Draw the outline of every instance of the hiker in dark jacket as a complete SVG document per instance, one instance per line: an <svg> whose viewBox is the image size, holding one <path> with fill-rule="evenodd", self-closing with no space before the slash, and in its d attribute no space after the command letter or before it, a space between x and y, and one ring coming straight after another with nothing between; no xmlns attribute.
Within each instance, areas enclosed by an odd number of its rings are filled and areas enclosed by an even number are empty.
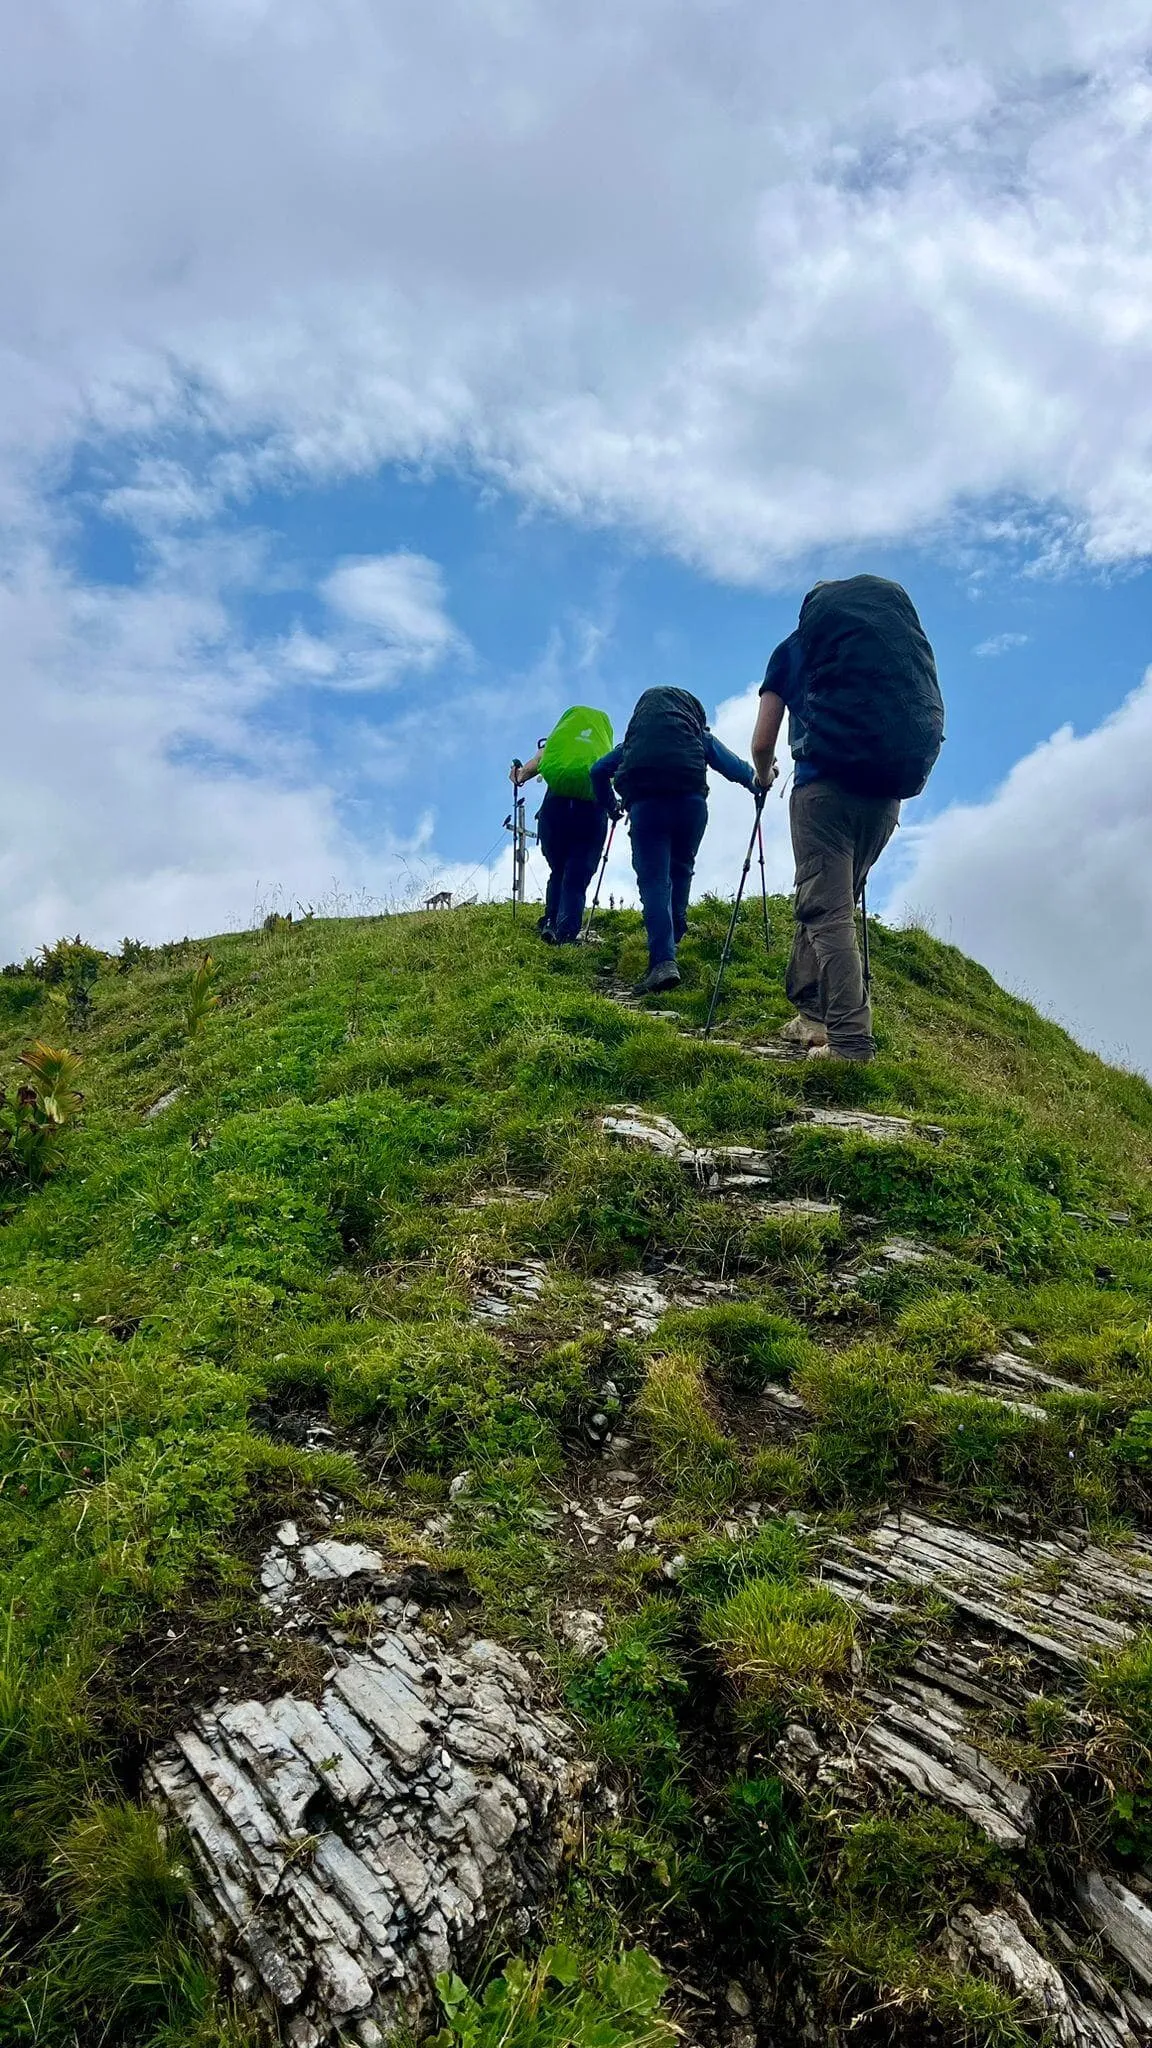
<svg viewBox="0 0 1152 2048"><path fill-rule="evenodd" d="M509 777L517 789L539 774L548 790L536 819L538 842L549 871L544 914L537 927L546 944L571 944L579 937L588 887L603 851L608 823L607 806L594 796L589 771L614 737L608 714L589 706L569 707L529 762L513 765Z"/></svg>
<svg viewBox="0 0 1152 2048"><path fill-rule="evenodd" d="M913 607L902 587L875 576L817 584L804 600L797 629L772 653L764 679L751 751L759 782L767 788L776 774L775 749L785 710L789 712L789 743L795 764L790 816L795 864L795 935L785 986L797 1013L779 1035L818 1056L866 1063L875 1056L870 1000L857 944L854 913L870 871L898 824L901 798L920 793L935 762L943 738L943 712L933 654Z"/></svg>
<svg viewBox="0 0 1152 2048"><path fill-rule="evenodd" d="M684 689L663 687L646 690L636 705L622 743L595 764L591 776L594 793L606 805L613 801L613 785L629 816L633 865L641 898L649 952L649 970L638 988L648 994L679 984L675 949L685 930L695 859L707 822L708 768L754 792L755 780L751 767L723 746L709 730L703 704Z"/></svg>

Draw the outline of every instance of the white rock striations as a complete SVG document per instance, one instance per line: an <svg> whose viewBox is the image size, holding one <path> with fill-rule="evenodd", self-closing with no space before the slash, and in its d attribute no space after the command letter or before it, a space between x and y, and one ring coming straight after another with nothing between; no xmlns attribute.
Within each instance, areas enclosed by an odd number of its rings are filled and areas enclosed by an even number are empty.
<svg viewBox="0 0 1152 2048"><path fill-rule="evenodd" d="M321 2048L340 2039L373 2048L402 2024L415 2025L431 2006L438 1972L467 1966L487 1929L510 1916L518 1925L557 1873L592 1775L566 1722L542 1705L528 1667L500 1646L482 1639L447 1647L413 1619L400 1616L363 1649L332 1648L333 1665L320 1702L294 1697L219 1703L202 1713L148 1769L148 1792L190 1840L198 1872L197 1906L202 1922L244 1986L276 2007L291 2048ZM296 1558L311 1581L370 1571L382 1561L362 1546L329 1545L326 1549L363 1554ZM270 1553L279 1596L282 1550Z"/></svg>

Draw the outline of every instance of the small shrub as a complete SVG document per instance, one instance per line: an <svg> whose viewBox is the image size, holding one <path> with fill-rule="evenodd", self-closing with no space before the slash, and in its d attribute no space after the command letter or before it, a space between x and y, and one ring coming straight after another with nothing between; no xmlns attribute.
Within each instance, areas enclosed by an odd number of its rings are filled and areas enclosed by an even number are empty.
<svg viewBox="0 0 1152 2048"><path fill-rule="evenodd" d="M719 1502L731 1498L738 1484L738 1472L731 1446L709 1408L701 1360L691 1351L672 1351L652 1361L632 1408L632 1420L648 1445L657 1471L675 1490Z"/></svg>
<svg viewBox="0 0 1152 2048"><path fill-rule="evenodd" d="M667 1979L644 1949L624 1951L614 1959L591 1961L558 1944L546 1950L531 1967L517 1958L476 1998L455 1975L441 1975L436 1981L446 2023L429 2048L672 2048L677 2030L659 2014Z"/></svg>
<svg viewBox="0 0 1152 2048"><path fill-rule="evenodd" d="M41 946L35 970L49 992L49 998L73 1024L84 1024L91 1006L91 992L107 956L87 944L78 935L72 940L62 938L53 946Z"/></svg>
<svg viewBox="0 0 1152 2048"><path fill-rule="evenodd" d="M774 1702L820 1692L826 1680L845 1676L850 1666L856 1626L851 1608L827 1587L810 1584L793 1585L765 1578L752 1579L704 1616L705 1637L719 1650L729 1670L755 1698Z"/></svg>
<svg viewBox="0 0 1152 2048"><path fill-rule="evenodd" d="M896 1325L896 1335L901 1345L916 1356L944 1367L963 1365L995 1350L998 1342L995 1327L970 1296L958 1293L937 1293L913 1302L900 1316Z"/></svg>
<svg viewBox="0 0 1152 2048"><path fill-rule="evenodd" d="M550 1250L588 1272L609 1272L637 1263L649 1249L675 1239L677 1222L690 1200L683 1173L671 1160L599 1146L579 1151L565 1163L563 1183L540 1206L533 1219L533 1240L541 1250Z"/></svg>
<svg viewBox="0 0 1152 2048"><path fill-rule="evenodd" d="M1152 1481L1152 1409L1138 1409L1129 1416L1123 1430L1117 1434L1112 1443L1112 1455L1122 1465L1129 1467L1144 1480Z"/></svg>
<svg viewBox="0 0 1152 2048"><path fill-rule="evenodd" d="M1012 1880L1012 1863L978 1830L958 1816L928 1805L910 1804L906 1810L870 1812L850 1826L841 1845L837 1874L837 1892L850 1898L855 1908L908 1922L922 1938L934 1933L964 1899L978 1898Z"/></svg>
<svg viewBox="0 0 1152 2048"><path fill-rule="evenodd" d="M772 1312L756 1302L732 1302L670 1312L663 1318L653 1341L655 1348L689 1349L700 1354L711 1367L740 1391L758 1391L771 1382L787 1382L813 1355L814 1345L792 1318Z"/></svg>
<svg viewBox="0 0 1152 2048"><path fill-rule="evenodd" d="M310 1383L329 1386L331 1412L338 1421L367 1424L372 1430L371 1450L391 1466L418 1466L429 1471L495 1463L506 1457L532 1456L551 1466L559 1460L558 1426L566 1411L586 1394L583 1354L576 1345L549 1352L547 1359L521 1365L487 1334L464 1325L396 1328L376 1342L326 1361L317 1355L301 1365Z"/></svg>

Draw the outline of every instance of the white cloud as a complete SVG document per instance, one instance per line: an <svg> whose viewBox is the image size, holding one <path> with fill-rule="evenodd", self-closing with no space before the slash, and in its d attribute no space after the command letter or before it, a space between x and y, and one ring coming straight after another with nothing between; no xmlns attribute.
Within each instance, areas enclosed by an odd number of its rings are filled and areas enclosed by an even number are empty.
<svg viewBox="0 0 1152 2048"><path fill-rule="evenodd" d="M145 437L159 426L210 437L206 481L189 484L151 448L115 503L146 523L196 512L199 495L269 477L369 468L385 459L471 463L563 513L624 521L726 576L756 576L805 548L921 532L964 502L1003 492L1061 513L1094 558L1120 559L1152 547L1152 85L1146 67L1146 10L1135 0L982 0L961 10L827 0L787 14L746 1L685 0L672 17L652 0L598 0L576 11L555 0L456 0L437 10L381 10L369 0L291 0L277 8L192 0L144 10L126 0L61 0L12 21L0 98L8 152L0 207L5 375L0 424L13 476L88 425Z"/></svg>
<svg viewBox="0 0 1152 2048"><path fill-rule="evenodd" d="M1152 1072L1152 816L1148 793L1152 740L1152 670L1116 714L1083 736L1066 726L1020 762L988 803L952 806L932 821L905 825L899 849L903 865L885 908L886 916L924 915L937 934L978 957L1003 982L1070 1026L1076 1034L1105 1053Z"/></svg>
<svg viewBox="0 0 1152 2048"><path fill-rule="evenodd" d="M3 864L12 950L63 924L158 931L245 916L257 872L312 891L320 870L369 887L392 855L366 857L345 826L337 772L255 726L283 689L370 692L468 655L432 563L412 553L339 563L324 584L332 628L300 622L279 647L251 648L230 626L227 550L172 541L255 489L400 463L480 472L560 515L617 522L723 577L761 579L806 550L974 527L1044 559L1128 560L1152 549L1152 103L1144 0L966 0L963 8L824 0L791 11L750 1L448 0L439 8L380 9L375 0L51 0L9 13L1 85L0 530L7 725L22 735L0 775L8 833ZM64 571L44 500L84 441L107 461L102 504L149 537L152 563L137 591L87 590ZM920 842L917 893L964 904L986 957L1003 905L981 926L950 848L964 818L1014 818L1013 781L990 808L950 816ZM701 878L730 888L747 842L747 799L718 785ZM768 811L772 880L787 880L785 809ZM403 748L366 737L381 782L403 774ZM721 708L720 731L746 748L751 704ZM1019 945L1057 956L1039 924ZM1135 970L1124 1001L1144 1002Z"/></svg>
<svg viewBox="0 0 1152 2048"><path fill-rule="evenodd" d="M1009 631L1005 631L996 635L990 636L975 646L973 652L977 658L995 658L1016 648L1028 644L1030 636L1024 633Z"/></svg>
<svg viewBox="0 0 1152 2048"><path fill-rule="evenodd" d="M341 618L368 631L368 644L361 651L361 669L375 682L395 681L406 671L427 672L451 654L467 655L467 645L448 617L444 579L440 566L423 555L403 551L387 555L348 560L339 564L325 580L322 592L330 608Z"/></svg>
<svg viewBox="0 0 1152 2048"><path fill-rule="evenodd" d="M3 697L10 742L0 759L2 957L21 957L66 929L111 946L127 933L151 940L249 925L263 896L287 903L335 893L345 901L406 894L411 861L429 856L427 821L405 842L386 830L353 834L342 798L342 768L269 720L284 681L279 651L248 644L238 632L229 602L242 565L216 550L181 547L160 558L142 587L94 589L74 582L41 549L27 549L0 580L0 643L4 646ZM311 652L323 681L325 642ZM297 666L308 663L303 641Z"/></svg>

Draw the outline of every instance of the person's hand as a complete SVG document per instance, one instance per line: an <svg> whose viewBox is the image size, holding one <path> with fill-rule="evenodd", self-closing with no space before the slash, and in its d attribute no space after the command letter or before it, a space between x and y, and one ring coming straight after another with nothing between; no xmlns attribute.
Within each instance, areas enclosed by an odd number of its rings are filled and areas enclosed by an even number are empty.
<svg viewBox="0 0 1152 2048"><path fill-rule="evenodd" d="M608 817L613 824L619 823L624 816L624 806L619 800L614 798L608 805Z"/></svg>
<svg viewBox="0 0 1152 2048"><path fill-rule="evenodd" d="M768 771L767 779L763 781L757 773L755 792L758 795L762 793L765 797L779 776L779 765L774 757Z"/></svg>
<svg viewBox="0 0 1152 2048"><path fill-rule="evenodd" d="M522 783L522 764L518 762L513 762L509 771L509 778L514 787L518 789Z"/></svg>

